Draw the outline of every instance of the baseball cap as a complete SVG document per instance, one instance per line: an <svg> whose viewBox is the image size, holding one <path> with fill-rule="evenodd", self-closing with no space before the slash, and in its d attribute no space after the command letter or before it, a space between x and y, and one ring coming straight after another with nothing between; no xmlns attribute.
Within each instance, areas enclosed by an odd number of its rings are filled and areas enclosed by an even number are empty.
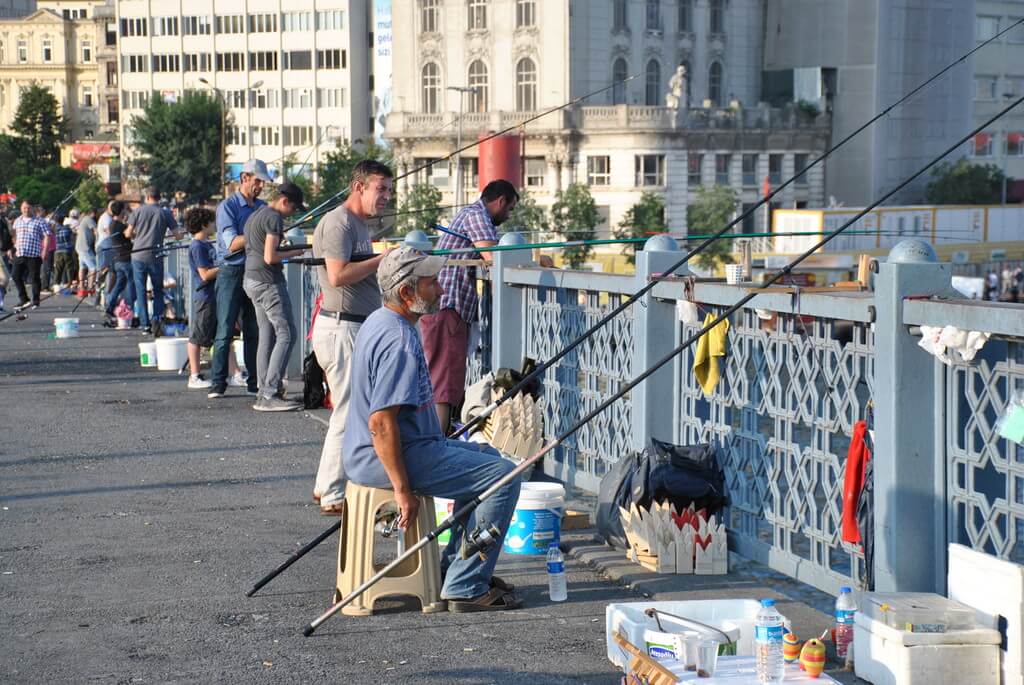
<svg viewBox="0 0 1024 685"><path fill-rule="evenodd" d="M291 200L295 207L295 211L304 212L308 209L304 204L304 198L302 189L294 183L289 181L286 181L279 185L277 190L279 194Z"/></svg>
<svg viewBox="0 0 1024 685"><path fill-rule="evenodd" d="M73 218L79 218L80 215L78 210L73 208L70 212L70 217Z"/></svg>
<svg viewBox="0 0 1024 685"><path fill-rule="evenodd" d="M446 264L446 258L439 256L431 256L410 246L402 246L388 253L379 264L377 275L380 288L383 293L392 289L405 278L411 275L426 277L436 276Z"/></svg>
<svg viewBox="0 0 1024 685"><path fill-rule="evenodd" d="M269 175L266 164L262 160L256 159L250 159L244 163L241 173L253 174L258 178L268 183L273 183L273 179Z"/></svg>

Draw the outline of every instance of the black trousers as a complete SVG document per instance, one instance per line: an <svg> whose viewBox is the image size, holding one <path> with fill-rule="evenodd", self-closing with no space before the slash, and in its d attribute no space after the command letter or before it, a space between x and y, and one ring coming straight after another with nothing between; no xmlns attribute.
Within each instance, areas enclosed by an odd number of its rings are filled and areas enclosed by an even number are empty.
<svg viewBox="0 0 1024 685"><path fill-rule="evenodd" d="M32 289L32 304L39 304L42 287L40 274L42 262L41 257L15 257L12 276L18 291L20 300L19 304L24 304L30 302L26 288L26 278L31 281Z"/></svg>

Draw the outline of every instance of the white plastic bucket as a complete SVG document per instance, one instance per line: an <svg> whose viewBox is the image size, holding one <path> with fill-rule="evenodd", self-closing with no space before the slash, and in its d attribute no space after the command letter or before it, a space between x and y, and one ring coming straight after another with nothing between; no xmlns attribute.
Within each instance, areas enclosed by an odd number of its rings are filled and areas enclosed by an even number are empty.
<svg viewBox="0 0 1024 685"><path fill-rule="evenodd" d="M187 348L188 338L159 338L155 341L157 358L157 366L158 370L169 371L178 371L184 366L188 359Z"/></svg>
<svg viewBox="0 0 1024 685"><path fill-rule="evenodd" d="M122 330L131 329L132 317L125 318L117 318L117 329Z"/></svg>
<svg viewBox="0 0 1024 685"><path fill-rule="evenodd" d="M448 515L452 513L454 505L454 500L438 497L433 497L436 524L439 525ZM450 528L440 535L437 540L440 545L445 545L449 542L451 534Z"/></svg>
<svg viewBox="0 0 1024 685"><path fill-rule="evenodd" d="M142 367L149 368L157 367L157 350L156 343L152 342L144 342L139 344L140 363Z"/></svg>
<svg viewBox="0 0 1024 685"><path fill-rule="evenodd" d="M55 337L59 339L79 337L79 318L54 318L55 333Z"/></svg>
<svg viewBox="0 0 1024 685"><path fill-rule="evenodd" d="M247 370L245 364L243 340L239 339L232 342L232 347L233 353L239 370Z"/></svg>
<svg viewBox="0 0 1024 685"><path fill-rule="evenodd" d="M565 507L565 489L561 484L545 482L527 482L522 484L520 496L503 545L503 551L508 554L531 555L546 554L550 543L560 543L560 523Z"/></svg>
<svg viewBox="0 0 1024 685"><path fill-rule="evenodd" d="M725 266L726 280L728 284L738 284L743 281L744 273L744 268L742 264L729 264Z"/></svg>

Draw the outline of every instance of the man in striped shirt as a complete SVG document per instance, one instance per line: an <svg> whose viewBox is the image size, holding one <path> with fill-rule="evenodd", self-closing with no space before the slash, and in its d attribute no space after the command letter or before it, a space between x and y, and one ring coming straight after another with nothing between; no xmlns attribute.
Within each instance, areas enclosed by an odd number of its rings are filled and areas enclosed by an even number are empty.
<svg viewBox="0 0 1024 685"><path fill-rule="evenodd" d="M45 220L36 217L33 205L26 200L21 203L21 214L12 227L16 252L12 276L19 294L19 307L24 307L30 302L26 287L26 277L31 281L32 287L31 305L34 309L40 303L40 293L42 289L40 272L42 263L42 256L48 248L49 232Z"/></svg>

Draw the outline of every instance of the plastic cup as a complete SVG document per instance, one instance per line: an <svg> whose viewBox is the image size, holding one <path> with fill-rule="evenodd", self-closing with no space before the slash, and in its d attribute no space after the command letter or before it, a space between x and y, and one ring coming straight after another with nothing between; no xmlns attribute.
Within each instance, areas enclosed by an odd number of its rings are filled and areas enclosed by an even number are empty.
<svg viewBox="0 0 1024 685"><path fill-rule="evenodd" d="M698 678L710 678L714 676L717 665L719 642L715 640L705 639L698 642L696 650L696 669Z"/></svg>

